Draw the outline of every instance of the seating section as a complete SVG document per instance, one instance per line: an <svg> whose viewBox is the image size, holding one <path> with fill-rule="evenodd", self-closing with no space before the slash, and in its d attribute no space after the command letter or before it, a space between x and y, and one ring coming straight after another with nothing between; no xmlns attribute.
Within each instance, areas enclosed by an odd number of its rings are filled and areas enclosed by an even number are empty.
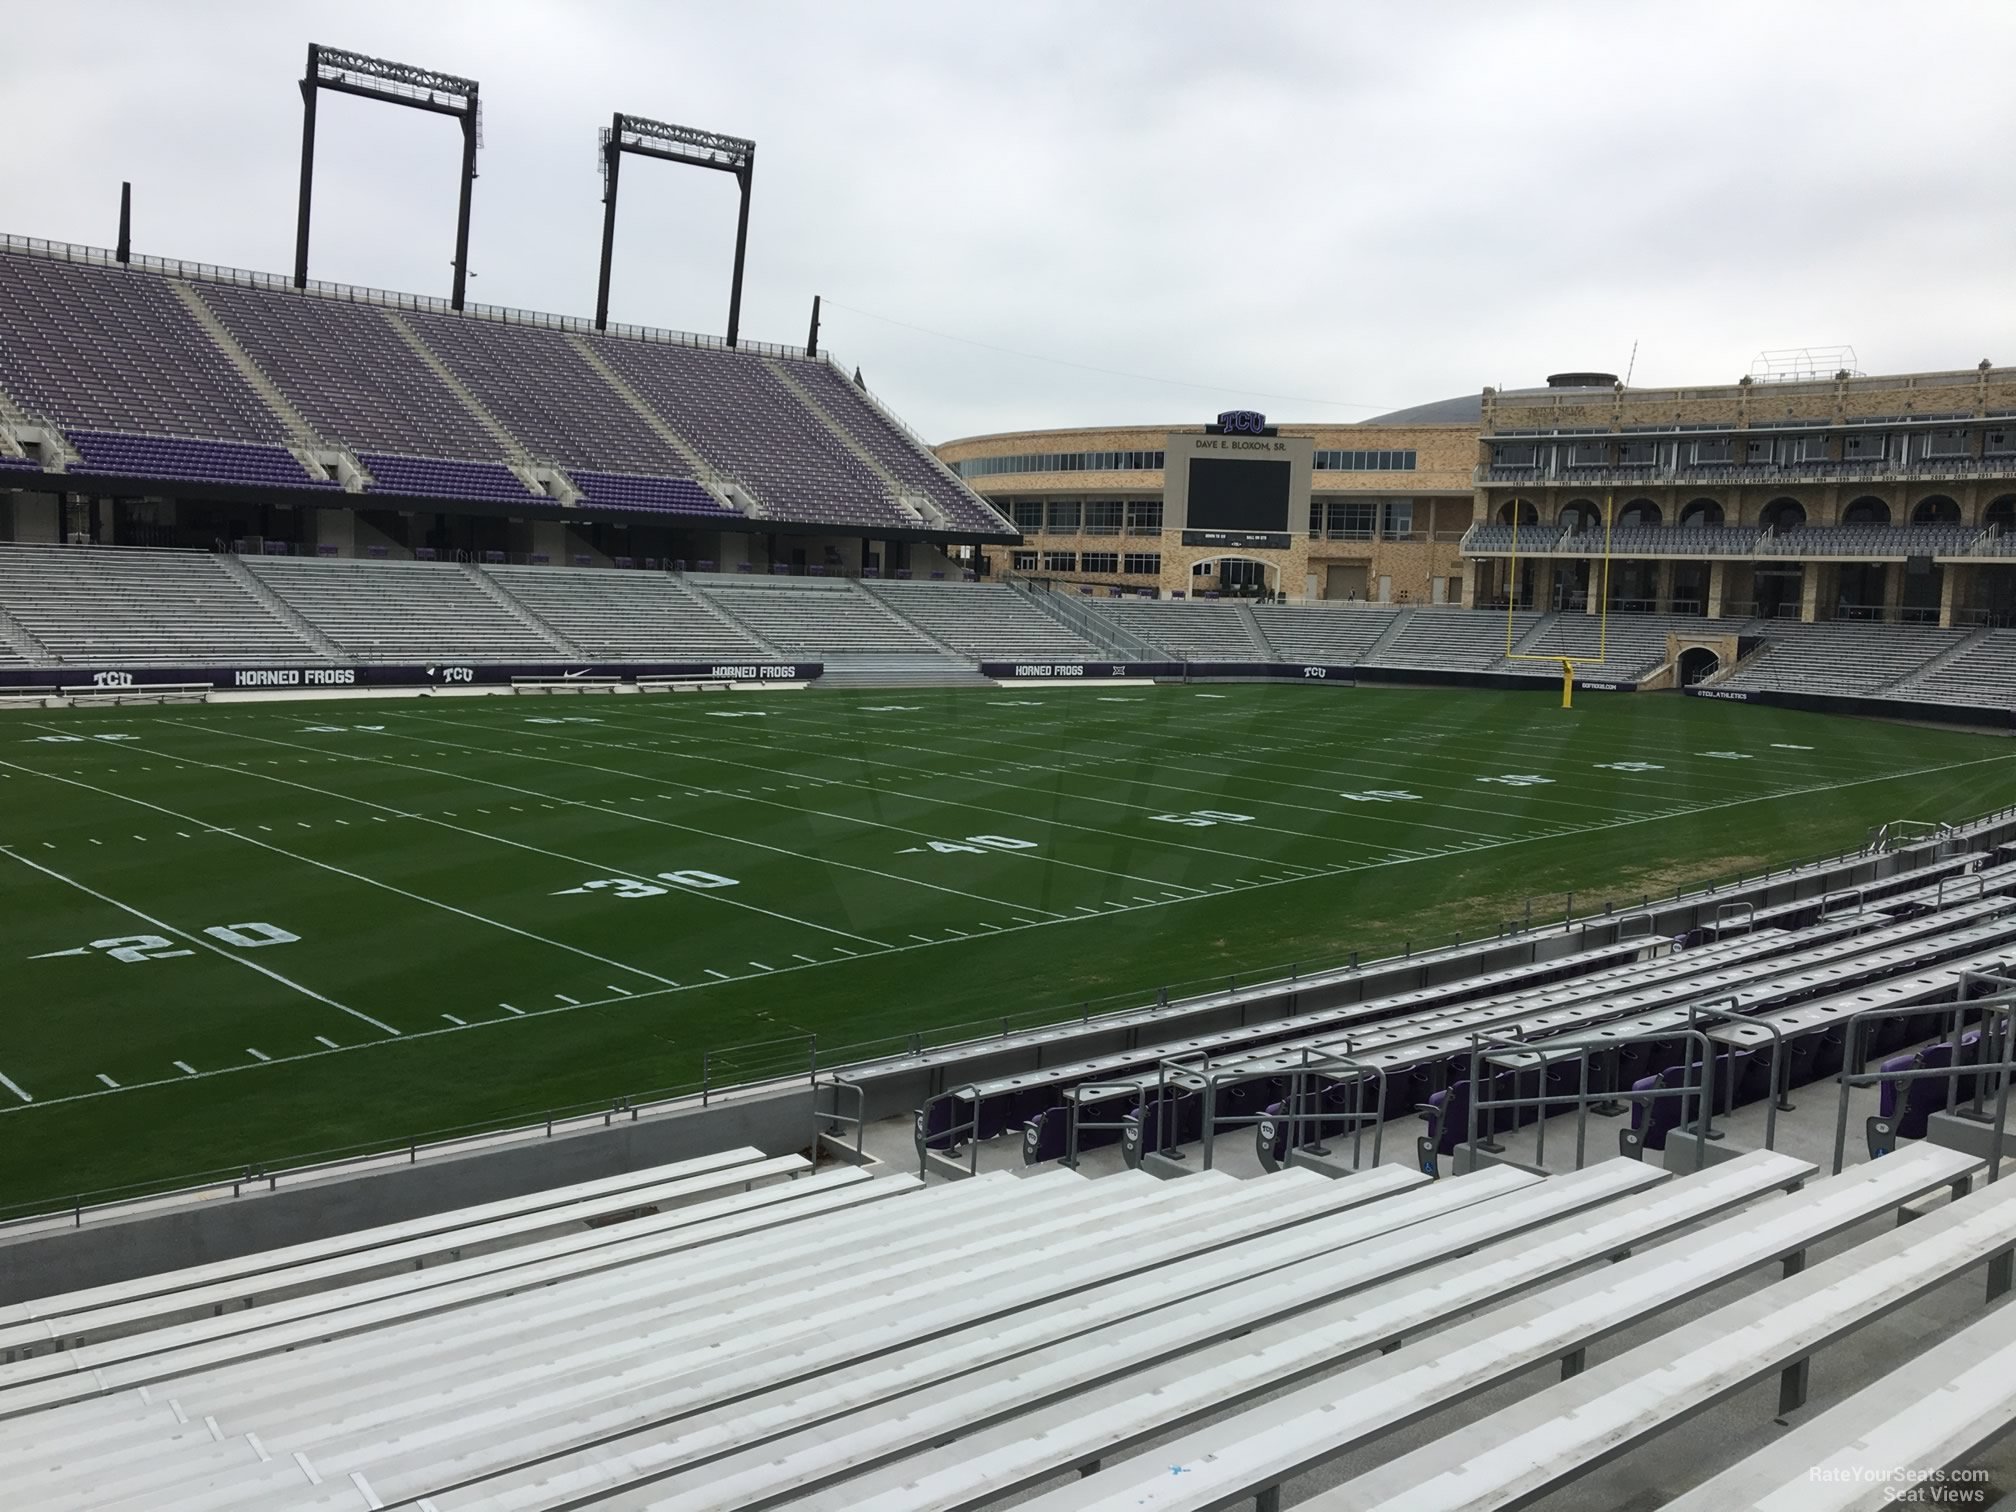
<svg viewBox="0 0 2016 1512"><path fill-rule="evenodd" d="M930 641L883 609L873 597L844 582L819 587L694 579L693 586L715 606L752 629L764 640L790 655L810 655L822 653L887 654L935 653Z"/></svg>
<svg viewBox="0 0 2016 1512"><path fill-rule="evenodd" d="M495 438L397 333L390 312L373 305L266 289L207 283L193 286L242 350L323 438L360 450L414 457L449 457L501 461L505 457Z"/></svg>
<svg viewBox="0 0 2016 1512"><path fill-rule="evenodd" d="M897 612L957 652L978 661L1100 660L1106 654L1031 603L1023 593L1004 585L882 581L862 585Z"/></svg>
<svg viewBox="0 0 2016 1512"><path fill-rule="evenodd" d="M1163 648L1175 658L1198 661L1256 661L1268 659L1249 634L1238 600L1149 602L1095 599L1090 601L1125 630Z"/></svg>
<svg viewBox="0 0 2016 1512"><path fill-rule="evenodd" d="M1717 685L1723 688L1869 694L1904 677L1929 660L1960 643L1965 632L1921 627L1834 622L1807 624L1773 621L1765 628L1770 648Z"/></svg>
<svg viewBox="0 0 2016 1512"><path fill-rule="evenodd" d="M1411 616L1390 643L1369 659L1369 664L1382 667L1461 670L1485 670L1505 657L1508 637L1506 615L1455 610L1422 609ZM1511 638L1516 642L1537 624L1540 616L1528 612L1511 615Z"/></svg>
<svg viewBox="0 0 2016 1512"><path fill-rule="evenodd" d="M290 426L265 396L277 393L324 445L358 454L382 493L521 504L534 495L502 465L512 461L576 472L587 507L739 519L696 483L692 461L665 433L684 438L716 474L745 485L771 519L865 530L926 527L1005 539L1008 523L825 362L660 339L405 307L408 301L296 291L273 282L180 277L79 255L76 261L24 251L0 254L0 389L32 417L88 438L87 457L100 470L179 481L293 488L329 486L284 458ZM641 413L582 352L588 346L656 413ZM201 445L221 441L281 448L267 457ZM91 452L123 448L122 467L101 466ZM818 398L831 423L814 413L793 386ZM928 499L928 514L899 503L902 494Z"/></svg>
<svg viewBox="0 0 2016 1512"><path fill-rule="evenodd" d="M1559 615L1520 652L1524 655L1574 658L1580 672L1595 678L1633 679L1651 672L1665 662L1668 633L1699 631L1705 622L1698 618L1654 615L1612 614L1604 618L1566 612Z"/></svg>
<svg viewBox="0 0 2016 1512"><path fill-rule="evenodd" d="M1980 537L1981 530L1959 525L1937 526L1918 525L1900 526L1845 525L1833 527L1805 527L1779 532L1762 544L1762 552L1769 555L1882 557L1964 555L1972 542Z"/></svg>
<svg viewBox="0 0 2016 1512"><path fill-rule="evenodd" d="M0 546L0 605L63 662L102 667L198 666L217 663L302 662L322 660L311 645L228 574L220 560L205 553L118 549Z"/></svg>
<svg viewBox="0 0 2016 1512"><path fill-rule="evenodd" d="M1899 700L2008 708L2016 705L2016 631L1992 630L1945 665L1920 675L1885 695Z"/></svg>
<svg viewBox="0 0 2016 1512"><path fill-rule="evenodd" d="M647 477L577 469L569 475L590 505L605 509L622 509L713 518L717 521L741 519L739 513L722 504L701 485L687 478Z"/></svg>
<svg viewBox="0 0 2016 1512"><path fill-rule="evenodd" d="M1986 1186L1899 1228L1897 1210L1972 1176L1973 1156L1924 1146L1829 1177L1788 1155L1756 1150L1683 1177L1620 1158L1549 1177L1505 1165L1435 1182L1401 1165L1336 1180L1296 1169L1240 1181L1214 1170L1163 1183L1136 1171L1093 1180L1065 1171L939 1185L736 1150L504 1213L479 1209L45 1300L1 1322L14 1357L0 1367L0 1453L22 1505L178 1509L798 1507L811 1512L944 1512L1017 1503L1039 1512L1233 1507L1351 1450L1373 1447L1369 1472L1302 1504L1330 1509L1509 1506L1528 1485L1552 1489L1749 1383L1783 1371L1785 1412L1804 1399L1805 1363L2016 1241L2016 1184ZM2007 1418L2007 1306L1961 1336L1983 1395L1906 1437L1929 1453ZM1495 1411L1409 1455L1392 1436L1438 1411L1557 1365L1560 1384L1533 1383ZM1800 1449L1854 1453L1867 1402L1796 1434ZM1690 1465L1709 1485L1740 1453L1717 1445ZM613 1225L602 1220L624 1199L658 1209ZM1630 1330L1625 1346L1583 1369L1591 1347Z"/></svg>
<svg viewBox="0 0 2016 1512"><path fill-rule="evenodd" d="M535 496L508 467L500 463L477 463L419 459L366 452L358 456L373 475L373 492L519 504L527 503Z"/></svg>
<svg viewBox="0 0 2016 1512"><path fill-rule="evenodd" d="M743 660L765 656L763 648L740 628L723 621L704 598L670 575L658 572L535 567L491 566L483 570L551 626L593 656L612 661Z"/></svg>
<svg viewBox="0 0 2016 1512"><path fill-rule="evenodd" d="M472 577L455 564L411 562L317 561L270 557L248 559L245 564L271 589L350 655L367 662L424 662L440 659L498 662L551 662L561 650L492 599Z"/></svg>
<svg viewBox="0 0 2016 1512"><path fill-rule="evenodd" d="M1395 612L1372 608L1345 609L1328 606L1257 606L1254 612L1264 638L1282 659L1353 666L1361 661L1381 634L1392 624Z"/></svg>
<svg viewBox="0 0 2016 1512"><path fill-rule="evenodd" d="M0 327L8 337L0 346L0 384L30 415L62 426L104 431L178 435L281 444L288 438L282 421L211 340L165 281L145 273L0 251Z"/></svg>
<svg viewBox="0 0 2016 1512"><path fill-rule="evenodd" d="M292 454L282 447L74 430L67 437L83 461L71 471L127 477L219 482L241 487L338 488L335 480L310 474Z"/></svg>
<svg viewBox="0 0 2016 1512"><path fill-rule="evenodd" d="M793 363L794 377L810 390L815 401L897 480L922 492L945 513L954 529L987 531L998 527L992 511L899 427L855 385L832 366L822 363Z"/></svg>
<svg viewBox="0 0 2016 1512"><path fill-rule="evenodd" d="M562 331L417 312L405 317L419 336L475 398L536 456L559 464L571 474L575 468L606 469L612 473L662 478L691 478L691 469L679 452L654 431L647 420L625 404Z"/></svg>

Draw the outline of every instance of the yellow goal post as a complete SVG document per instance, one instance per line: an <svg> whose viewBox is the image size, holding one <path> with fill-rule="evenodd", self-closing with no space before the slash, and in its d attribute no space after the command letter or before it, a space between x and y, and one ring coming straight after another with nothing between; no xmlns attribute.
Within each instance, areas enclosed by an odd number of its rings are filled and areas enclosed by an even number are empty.
<svg viewBox="0 0 2016 1512"><path fill-rule="evenodd" d="M1562 708L1571 708L1576 666L1601 666L1607 662L1607 625L1614 515L1614 493L1605 493L1603 521L1604 533L1600 578L1592 582L1590 591L1597 594L1598 643L1594 659L1560 654L1518 652L1514 649L1517 638L1515 614L1517 601L1521 500L1513 501L1511 550L1508 562L1506 635L1505 660L1558 662L1562 672Z"/></svg>

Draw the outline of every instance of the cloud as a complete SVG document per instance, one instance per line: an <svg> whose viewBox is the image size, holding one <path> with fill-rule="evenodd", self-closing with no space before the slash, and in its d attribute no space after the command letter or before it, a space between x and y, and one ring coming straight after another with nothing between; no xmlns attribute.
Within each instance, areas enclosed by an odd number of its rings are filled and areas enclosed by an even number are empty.
<svg viewBox="0 0 2016 1512"><path fill-rule="evenodd" d="M1028 0L1009 6L749 0L742 4L211 0L75 0L14 16L0 87L35 144L0 161L13 233L109 244L120 178L134 181L139 250L283 272L291 266L303 49L312 39L470 75L482 81L486 132L472 228L473 299L578 314L592 312L600 221L595 135L616 109L748 135L759 142L743 331L800 343L813 293L829 296L825 341L928 437L1027 427L1185 420L1256 394L1281 418L1339 420L1576 366L1622 367L1637 342L1639 383L1728 382L1764 347L1853 343L1871 371L2016 361L2016 321L2004 268L2016 217L2005 80L2016 10L1992 0L1959 0L1910 25L1881 0L1699 0L1684 7L1534 0L1516 6ZM448 289L457 137L449 122L325 95L319 136L313 272L320 277L439 295ZM717 333L724 327L736 198L729 178L634 161L625 165L612 316Z"/></svg>

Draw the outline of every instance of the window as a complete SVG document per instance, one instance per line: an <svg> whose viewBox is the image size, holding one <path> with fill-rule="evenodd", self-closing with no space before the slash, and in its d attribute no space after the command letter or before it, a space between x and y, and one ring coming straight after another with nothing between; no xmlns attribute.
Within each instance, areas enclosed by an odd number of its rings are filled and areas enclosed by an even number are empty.
<svg viewBox="0 0 2016 1512"><path fill-rule="evenodd" d="M1080 559L1080 570L1087 573L1114 574L1119 571L1119 555L1113 552L1085 552Z"/></svg>
<svg viewBox="0 0 2016 1512"><path fill-rule="evenodd" d="M1105 471L1157 471L1163 469L1165 453L1161 450L1118 451L1032 454L971 458L950 464L962 479L1019 473Z"/></svg>
<svg viewBox="0 0 2016 1512"><path fill-rule="evenodd" d="M1698 465L1709 465L1726 464L1733 460L1733 438L1721 437L1696 440L1692 444L1692 461Z"/></svg>
<svg viewBox="0 0 2016 1512"><path fill-rule="evenodd" d="M1047 551L1042 554L1042 563L1044 570L1054 572L1072 572L1078 569L1076 553L1069 551Z"/></svg>
<svg viewBox="0 0 2016 1512"><path fill-rule="evenodd" d="M1120 534L1123 528L1125 509L1123 502L1118 500L1088 500L1085 504L1085 529L1089 534L1110 535Z"/></svg>
<svg viewBox="0 0 2016 1512"><path fill-rule="evenodd" d="M1883 459L1886 454L1887 433L1848 434L1844 439L1844 461L1874 461Z"/></svg>
<svg viewBox="0 0 2016 1512"><path fill-rule="evenodd" d="M1745 442L1745 462L1751 465L1771 465L1774 461L1774 440L1768 438L1747 438Z"/></svg>
<svg viewBox="0 0 2016 1512"><path fill-rule="evenodd" d="M1567 465L1572 468L1604 466L1607 461L1607 442L1572 442L1567 449Z"/></svg>
<svg viewBox="0 0 2016 1512"><path fill-rule="evenodd" d="M1640 467L1653 465L1657 459L1657 447L1655 442L1648 440L1633 440L1620 443L1619 460L1622 466Z"/></svg>
<svg viewBox="0 0 2016 1512"><path fill-rule="evenodd" d="M1381 533L1388 538L1402 537L1411 534L1413 528L1412 499L1386 500L1382 507Z"/></svg>
<svg viewBox="0 0 2016 1512"><path fill-rule="evenodd" d="M1965 457L1968 451L1966 432L1958 430L1937 430L1925 436L1923 454L1929 457Z"/></svg>
<svg viewBox="0 0 2016 1512"><path fill-rule="evenodd" d="M1031 572L1038 569L1038 553L1033 550L1014 550L1011 554L1012 569L1019 572Z"/></svg>
<svg viewBox="0 0 2016 1512"><path fill-rule="evenodd" d="M1159 500L1130 500L1125 503L1126 530L1129 535L1146 535L1159 534L1163 526L1163 503Z"/></svg>
<svg viewBox="0 0 2016 1512"><path fill-rule="evenodd" d="M1047 505L1047 529L1056 533L1075 533L1080 527L1081 508L1078 500L1052 501Z"/></svg>
<svg viewBox="0 0 2016 1512"><path fill-rule="evenodd" d="M1417 453L1412 450L1318 450L1315 454L1314 469L1322 471L1416 471ZM1524 448L1528 455L1524 463L1506 462L1502 465L1533 465L1533 447L1528 443Z"/></svg>
<svg viewBox="0 0 2016 1512"><path fill-rule="evenodd" d="M1377 501L1368 499L1324 500L1312 501L1311 516L1311 536L1336 540L1370 540L1374 537L1378 506Z"/></svg>
<svg viewBox="0 0 2016 1512"><path fill-rule="evenodd" d="M1025 532L1041 532L1044 524L1044 503L1036 500L1017 500L1012 503L1012 520L1017 528Z"/></svg>
<svg viewBox="0 0 2016 1512"><path fill-rule="evenodd" d="M1807 435L1797 438L1798 459L1803 462L1820 462L1828 460L1828 438L1822 435Z"/></svg>
<svg viewBox="0 0 2016 1512"><path fill-rule="evenodd" d="M1161 569L1161 558L1159 553L1127 553L1124 557L1123 568L1124 574L1138 576L1159 576Z"/></svg>
<svg viewBox="0 0 2016 1512"><path fill-rule="evenodd" d="M2016 450L2016 429L1997 428L1988 430L1984 436L1984 453L1990 455L2004 455Z"/></svg>

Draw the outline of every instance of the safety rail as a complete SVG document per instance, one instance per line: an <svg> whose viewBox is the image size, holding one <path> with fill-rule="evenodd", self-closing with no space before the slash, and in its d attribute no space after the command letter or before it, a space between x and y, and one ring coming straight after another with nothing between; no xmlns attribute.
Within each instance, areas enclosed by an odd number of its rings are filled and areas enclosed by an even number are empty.
<svg viewBox="0 0 2016 1512"><path fill-rule="evenodd" d="M1970 969L1961 971L1955 1002L1908 1007L1880 1006L1862 1010L1846 1018L1838 1085L1833 1172L1839 1175L1845 1164L1852 1091L1890 1081L1902 1083L1939 1078L1947 1082L1944 1111L1960 1112L1960 1082L1972 1080L1971 1107L1962 1115L1991 1129L1994 1158L1988 1159L1986 1181L1997 1181L2006 1137L2011 1076L2016 1070L2016 1043L2012 1043L2012 1020L2016 1020L2016 975ZM1879 1020L1941 1016L1947 1021L1946 1037L1934 1043L1951 1048L1946 1066L1868 1070L1864 1026ZM1869 1116L1865 1126L1872 1156L1894 1146L1895 1131L1879 1114ZM1969 1019L1981 1016L1980 1052L1972 1062L1964 1059L1964 1037ZM1990 1119L1983 1106L1983 1081L1992 1077L1996 1085L1994 1114ZM1981 997L1971 996L1970 987L1980 982L1996 989Z"/></svg>

